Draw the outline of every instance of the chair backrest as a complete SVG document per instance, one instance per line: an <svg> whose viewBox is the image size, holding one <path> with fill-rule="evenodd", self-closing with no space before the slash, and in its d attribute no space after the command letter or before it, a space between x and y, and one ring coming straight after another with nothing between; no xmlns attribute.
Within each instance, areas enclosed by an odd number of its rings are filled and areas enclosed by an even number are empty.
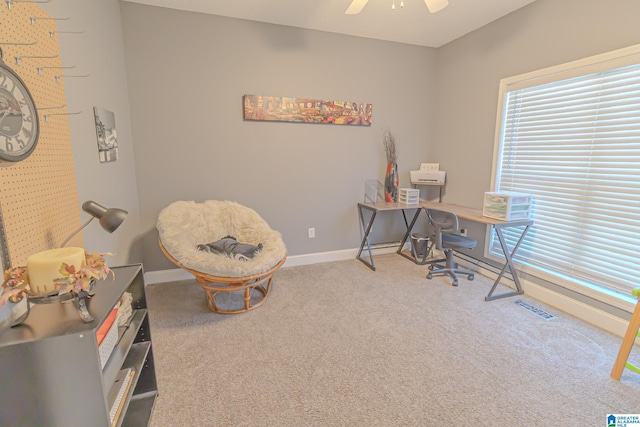
<svg viewBox="0 0 640 427"><path fill-rule="evenodd" d="M428 217L428 222L433 231L431 235L434 241L435 247L438 250L442 250L442 232L450 232L452 233L458 231L459 224L458 219L455 213L443 211L435 209L425 209Z"/></svg>

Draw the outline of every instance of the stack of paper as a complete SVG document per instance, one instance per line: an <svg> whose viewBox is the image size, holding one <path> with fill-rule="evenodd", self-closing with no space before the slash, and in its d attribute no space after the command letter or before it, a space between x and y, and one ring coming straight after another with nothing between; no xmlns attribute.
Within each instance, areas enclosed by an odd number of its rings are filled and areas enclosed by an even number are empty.
<svg viewBox="0 0 640 427"><path fill-rule="evenodd" d="M111 427L115 426L120 415L123 407L135 373L134 369L128 368L120 370L108 394L108 402L110 406L110 417Z"/></svg>

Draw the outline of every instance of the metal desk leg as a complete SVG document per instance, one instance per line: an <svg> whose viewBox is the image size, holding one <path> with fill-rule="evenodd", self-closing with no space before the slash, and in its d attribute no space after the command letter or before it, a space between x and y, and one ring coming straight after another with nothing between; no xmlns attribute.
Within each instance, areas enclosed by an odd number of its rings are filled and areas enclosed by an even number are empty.
<svg viewBox="0 0 640 427"><path fill-rule="evenodd" d="M422 208L417 208L413 218L410 224L408 224L405 216L405 223L407 230L403 238L397 251L397 253L406 258L416 262L416 259L403 253L402 250L405 244L409 237L414 225L418 218ZM403 209L403 216L405 213Z"/></svg>
<svg viewBox="0 0 640 427"><path fill-rule="evenodd" d="M526 225L518 241L510 253L508 249L502 233L502 226L496 224L494 227L506 260L504 265L489 293L485 298L485 301L489 301L500 298L524 294L516 270L513 264L513 257L520 245L530 226L531 225ZM492 295L507 269L508 268L513 278L514 282L516 286L516 290L496 295Z"/></svg>
<svg viewBox="0 0 640 427"><path fill-rule="evenodd" d="M369 236L377 211L373 211L370 219L366 227L363 212L363 208L359 205L359 213L361 225L364 232L364 236L361 243L358 253L356 257L358 259L374 271L376 270L373 258L371 246L369 240ZM363 251L365 243L366 243L369 256L369 262L362 258L361 255Z"/></svg>

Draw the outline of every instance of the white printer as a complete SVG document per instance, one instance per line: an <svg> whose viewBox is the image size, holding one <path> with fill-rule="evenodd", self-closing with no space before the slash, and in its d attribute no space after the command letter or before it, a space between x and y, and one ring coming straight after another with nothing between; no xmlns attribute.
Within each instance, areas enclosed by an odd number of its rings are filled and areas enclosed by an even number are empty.
<svg viewBox="0 0 640 427"><path fill-rule="evenodd" d="M410 171L410 180L412 184L423 184L427 183L440 184L444 184L446 172L439 170L439 163L422 163L419 170L414 171Z"/></svg>

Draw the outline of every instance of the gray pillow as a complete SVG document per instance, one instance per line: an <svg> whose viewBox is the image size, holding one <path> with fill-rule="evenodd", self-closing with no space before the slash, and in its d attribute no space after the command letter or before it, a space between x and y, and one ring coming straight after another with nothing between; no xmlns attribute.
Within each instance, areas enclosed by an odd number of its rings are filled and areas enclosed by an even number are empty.
<svg viewBox="0 0 640 427"><path fill-rule="evenodd" d="M263 247L261 242L257 246L238 242L236 238L232 236L225 236L225 237L215 242L197 245L197 249L207 252L226 255L232 258L247 261L249 258L253 258Z"/></svg>

